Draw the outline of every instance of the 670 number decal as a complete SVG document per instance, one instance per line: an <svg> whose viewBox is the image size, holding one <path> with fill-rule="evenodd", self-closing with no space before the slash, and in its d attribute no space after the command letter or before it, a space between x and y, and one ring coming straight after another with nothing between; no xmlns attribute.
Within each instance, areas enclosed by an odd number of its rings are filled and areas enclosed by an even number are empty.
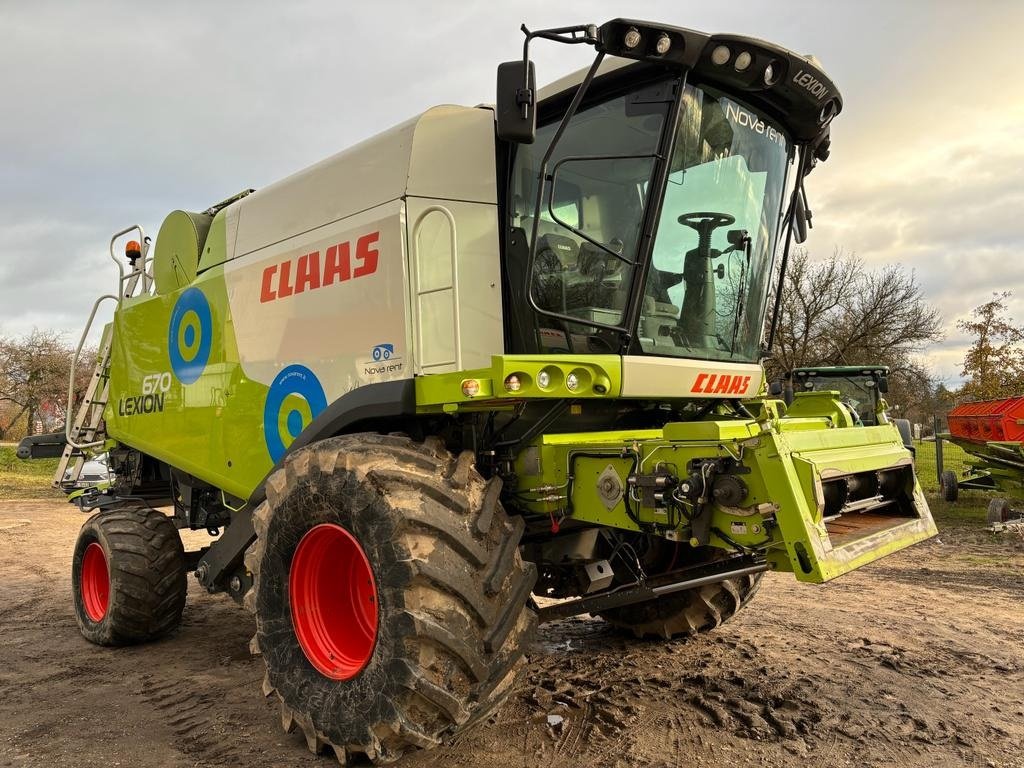
<svg viewBox="0 0 1024 768"><path fill-rule="evenodd" d="M172 378L170 371L146 375L142 379L142 395L126 396L118 399L117 412L119 416L128 416L160 412L164 410L165 393L170 389Z"/></svg>

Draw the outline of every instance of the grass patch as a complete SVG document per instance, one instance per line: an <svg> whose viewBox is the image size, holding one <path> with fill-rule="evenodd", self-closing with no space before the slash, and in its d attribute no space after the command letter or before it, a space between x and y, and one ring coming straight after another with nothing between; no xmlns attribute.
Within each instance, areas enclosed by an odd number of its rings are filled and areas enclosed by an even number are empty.
<svg viewBox="0 0 1024 768"><path fill-rule="evenodd" d="M938 494L940 490L937 473L936 445L934 441L915 441L914 445L916 452L915 462L917 476L924 491ZM943 441L944 468L956 472L959 476L961 470L974 459L957 445ZM971 491L961 491L961 493L977 493L979 498L985 498L981 492Z"/></svg>
<svg viewBox="0 0 1024 768"><path fill-rule="evenodd" d="M0 499L47 498L59 499L64 497L64 493L50 487L59 459L22 460L17 458L15 445L0 445Z"/></svg>

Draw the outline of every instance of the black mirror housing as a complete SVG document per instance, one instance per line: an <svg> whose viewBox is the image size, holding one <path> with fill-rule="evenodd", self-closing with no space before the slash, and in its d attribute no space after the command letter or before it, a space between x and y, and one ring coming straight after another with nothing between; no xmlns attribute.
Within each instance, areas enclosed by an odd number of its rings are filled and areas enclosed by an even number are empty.
<svg viewBox="0 0 1024 768"><path fill-rule="evenodd" d="M886 376L879 376L877 380L877 388L880 393L885 394L888 392L888 380Z"/></svg>
<svg viewBox="0 0 1024 768"><path fill-rule="evenodd" d="M807 218L807 212L803 194L797 194L794 205L792 226L794 227L794 236L795 240L799 245L806 241L808 233Z"/></svg>
<svg viewBox="0 0 1024 768"><path fill-rule="evenodd" d="M534 63L518 60L500 64L497 69L496 118L496 132L499 139L516 143L531 144L535 140L536 126L536 85Z"/></svg>

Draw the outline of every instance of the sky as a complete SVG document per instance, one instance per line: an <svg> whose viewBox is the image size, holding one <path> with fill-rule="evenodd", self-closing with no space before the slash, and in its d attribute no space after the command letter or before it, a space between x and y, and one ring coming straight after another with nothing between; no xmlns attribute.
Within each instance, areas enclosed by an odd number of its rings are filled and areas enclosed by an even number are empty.
<svg viewBox="0 0 1024 768"><path fill-rule="evenodd" d="M805 247L822 257L839 248L857 254L871 268L897 263L913 272L944 320L946 339L925 352L934 373L948 384L957 384L966 342L954 324L998 290L1015 290L1011 314L1024 321L1024 87L1020 64L1024 3L1013 0L845 2L553 1L309 2L68 2L0 0L0 244L0 336L57 327L76 340L96 296L114 291L117 271L106 253L111 233L139 222L152 235L172 209L200 210L247 187L259 188L438 104L493 102L496 65L521 56L520 23L536 28L602 21L625 15L713 32L732 32L759 37L817 57L844 94L844 110L832 126L832 157L806 181L815 223ZM540 85L588 64L591 56L581 46L532 45Z"/></svg>

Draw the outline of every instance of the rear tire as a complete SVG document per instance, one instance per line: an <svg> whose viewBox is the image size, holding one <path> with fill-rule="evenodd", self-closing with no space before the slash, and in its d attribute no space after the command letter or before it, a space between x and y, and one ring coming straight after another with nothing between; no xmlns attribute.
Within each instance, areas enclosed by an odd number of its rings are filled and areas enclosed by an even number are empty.
<svg viewBox="0 0 1024 768"><path fill-rule="evenodd" d="M958 480L956 474L952 471L946 470L941 473L940 481L942 496L944 500L951 503L957 501L958 497Z"/></svg>
<svg viewBox="0 0 1024 768"><path fill-rule="evenodd" d="M499 502L500 479L484 480L476 471L469 451L454 459L438 441L419 445L406 437L362 434L328 439L293 453L267 481L267 500L253 514L257 539L246 554L246 565L255 578L245 602L256 613L257 631L254 646L266 663L265 695L278 694L285 730L301 729L312 752L331 745L340 761L362 754L375 762L390 762L411 748L432 748L486 714L509 693L537 620L530 596L536 577L535 566L522 562L517 547L524 527L520 518L508 519ZM330 617L340 611L354 616L350 631ZM356 563L349 568L335 568L340 558ZM345 588L333 592L325 586L341 581Z"/></svg>
<svg viewBox="0 0 1024 768"><path fill-rule="evenodd" d="M179 626L186 598L187 584L183 546L177 530L169 518L156 510L145 508L128 508L105 511L92 516L82 527L74 550L72 576L75 613L81 632L90 642L105 646L126 645L154 640Z"/></svg>

